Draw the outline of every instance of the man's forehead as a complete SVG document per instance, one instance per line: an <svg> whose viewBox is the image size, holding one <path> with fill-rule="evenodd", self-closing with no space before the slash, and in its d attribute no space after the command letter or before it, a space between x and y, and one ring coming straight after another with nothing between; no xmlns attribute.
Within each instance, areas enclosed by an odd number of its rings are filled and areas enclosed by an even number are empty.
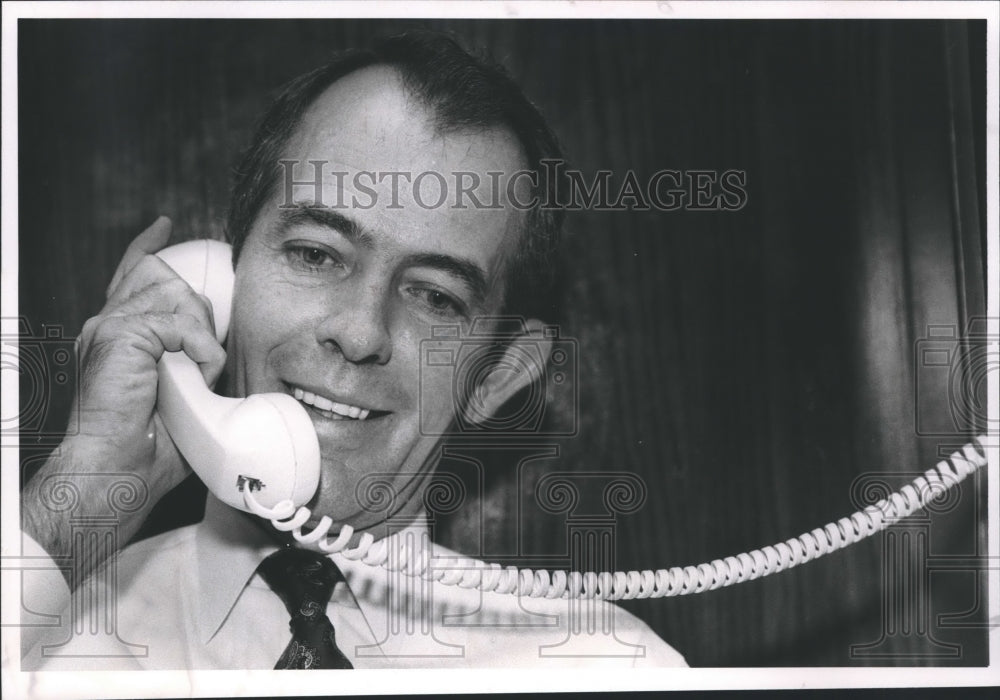
<svg viewBox="0 0 1000 700"><path fill-rule="evenodd" d="M382 169L399 166L408 146L420 149L427 147L432 134L427 110L411 96L394 70L386 66L371 66L344 76L324 91L305 112L289 145L289 156L332 162L340 166L351 166L360 170Z"/></svg>
<svg viewBox="0 0 1000 700"><path fill-rule="evenodd" d="M387 254L413 252L450 253L478 262L492 283L498 280L522 229L525 213L510 205L505 183L527 163L517 138L505 127L438 133L428 107L407 88L393 67L373 66L353 72L331 85L307 110L285 152L295 185L278 196L280 200L306 204L316 199L315 177L321 178L320 206L333 207L371 233L379 251ZM442 185L449 192L444 202L437 203ZM470 186L472 176L458 173L477 173L479 185ZM519 202L527 199L519 182ZM461 195L457 192L460 185L469 189ZM489 172L499 173L492 181Z"/></svg>
<svg viewBox="0 0 1000 700"><path fill-rule="evenodd" d="M434 111L408 88L395 68L383 64L360 69L342 77L324 91L306 111L289 145L290 156L329 161L345 170L386 171L417 167L447 167L474 170L489 162L490 169L512 174L523 167L525 162L518 140L507 128L500 126L469 129L438 129Z"/></svg>

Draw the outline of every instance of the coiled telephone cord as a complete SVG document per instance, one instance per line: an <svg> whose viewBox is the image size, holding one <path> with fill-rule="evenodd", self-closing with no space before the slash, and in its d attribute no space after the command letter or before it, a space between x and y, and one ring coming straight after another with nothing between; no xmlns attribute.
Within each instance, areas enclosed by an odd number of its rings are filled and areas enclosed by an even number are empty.
<svg viewBox="0 0 1000 700"><path fill-rule="evenodd" d="M766 576L791 568L847 546L879 532L923 507L987 463L984 435L977 438L896 492L849 516L771 546L693 566L626 572L571 572L522 569L466 558L434 559L433 566L428 550L414 551L409 544L388 536L378 541L365 532L356 548L346 548L355 530L345 524L335 539L326 538L333 521L325 515L311 532L304 534L301 529L312 514L305 506L296 509L292 501L282 501L272 509L261 506L248 488L244 492L246 505L253 514L269 519L278 530L291 532L299 542L315 545L325 553L338 553L349 559L415 576L430 578L443 584L538 598L569 598L623 600L665 597L703 592Z"/></svg>

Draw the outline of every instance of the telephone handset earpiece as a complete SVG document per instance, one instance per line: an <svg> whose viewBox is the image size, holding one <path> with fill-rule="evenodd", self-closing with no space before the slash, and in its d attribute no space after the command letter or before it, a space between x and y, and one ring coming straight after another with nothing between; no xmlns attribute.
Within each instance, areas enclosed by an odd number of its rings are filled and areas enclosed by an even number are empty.
<svg viewBox="0 0 1000 700"><path fill-rule="evenodd" d="M873 535L918 510L987 463L985 436L980 436L895 493L854 514L772 546L694 566L627 572L572 572L519 569L463 558L443 564L391 537L377 541L365 532L356 547L347 549L354 530L345 524L335 539L326 539L332 523L327 515L307 534L300 529L312 515L304 506L319 485L320 447L307 412L292 396L279 393L251 395L243 400L216 396L206 384L196 364L182 352L165 353L159 364L158 411L178 448L210 490L225 503L268 519L279 530L290 531L298 541L369 564L468 588L534 597L624 599L661 597L696 593L766 576L799 565ZM217 241L201 240L178 244L157 254L196 290L212 299L218 341L225 339L232 302L233 275L230 246Z"/></svg>
<svg viewBox="0 0 1000 700"><path fill-rule="evenodd" d="M318 485L320 458L318 441L306 410L291 396L279 393L259 394L240 399L217 396L207 386L196 363L181 351L164 353L158 367L158 412L179 450L213 494L229 505L249 511L243 494L252 489L262 505L273 507L285 500L301 506L312 497ZM215 240L195 240L175 245L157 254L195 290L212 301L217 339L223 343L227 333L231 309L234 277L230 245Z"/></svg>

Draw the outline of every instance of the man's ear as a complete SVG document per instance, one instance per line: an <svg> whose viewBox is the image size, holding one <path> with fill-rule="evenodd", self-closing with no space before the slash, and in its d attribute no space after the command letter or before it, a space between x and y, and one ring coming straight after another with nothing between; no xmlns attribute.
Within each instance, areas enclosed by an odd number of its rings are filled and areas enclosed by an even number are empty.
<svg viewBox="0 0 1000 700"><path fill-rule="evenodd" d="M526 332L518 335L508 344L503 356L475 388L464 410L465 420L474 424L496 415L503 404L521 390L545 376L545 367L552 351L553 341L543 333L545 326L541 320L530 319L525 322Z"/></svg>

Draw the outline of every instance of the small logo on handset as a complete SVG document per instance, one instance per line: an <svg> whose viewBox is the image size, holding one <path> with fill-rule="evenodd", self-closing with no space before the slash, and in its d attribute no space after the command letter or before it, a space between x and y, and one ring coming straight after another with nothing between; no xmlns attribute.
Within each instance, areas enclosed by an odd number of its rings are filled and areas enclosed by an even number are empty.
<svg viewBox="0 0 1000 700"><path fill-rule="evenodd" d="M261 480L243 475L238 475L237 482L237 487L239 492L243 492L245 487L249 489L252 493L264 489L265 485Z"/></svg>

